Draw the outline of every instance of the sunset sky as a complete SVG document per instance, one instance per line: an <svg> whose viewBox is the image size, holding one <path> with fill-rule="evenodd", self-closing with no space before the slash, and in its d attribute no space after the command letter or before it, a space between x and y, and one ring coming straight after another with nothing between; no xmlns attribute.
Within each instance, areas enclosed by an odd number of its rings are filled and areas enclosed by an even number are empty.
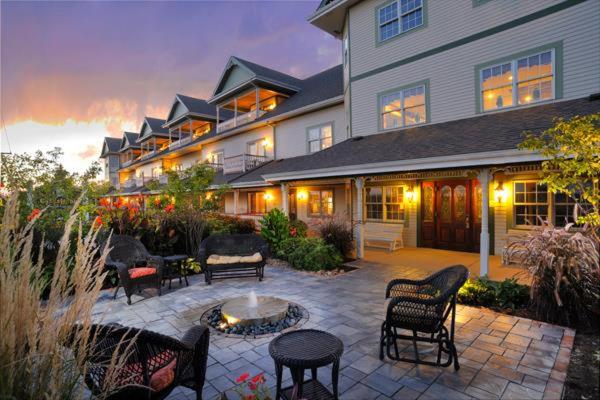
<svg viewBox="0 0 600 400"><path fill-rule="evenodd" d="M138 131L144 115L165 118L176 93L202 98L209 97L229 56L235 55L302 78L339 63L341 58L340 43L306 22L306 17L316 9L319 1L176 1L166 2L132 1L32 2L2 0L1 5L1 91L0 108L5 129L0 128L1 151L8 151L7 135L12 151L17 153L51 149L57 145L65 150L64 165L71 171L81 171L98 158L103 136L121 137L123 130Z"/></svg>

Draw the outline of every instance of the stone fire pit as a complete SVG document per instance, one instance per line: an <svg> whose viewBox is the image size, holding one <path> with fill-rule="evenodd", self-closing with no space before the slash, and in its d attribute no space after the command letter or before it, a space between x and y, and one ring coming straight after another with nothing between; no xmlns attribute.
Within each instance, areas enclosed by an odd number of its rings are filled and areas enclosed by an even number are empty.
<svg viewBox="0 0 600 400"><path fill-rule="evenodd" d="M258 325L268 323L276 322L285 318L290 304L286 301L275 297L267 296L257 296L255 306L249 306L247 296L240 296L227 301L221 307L221 313L223 318L229 326L237 325L246 326Z"/></svg>

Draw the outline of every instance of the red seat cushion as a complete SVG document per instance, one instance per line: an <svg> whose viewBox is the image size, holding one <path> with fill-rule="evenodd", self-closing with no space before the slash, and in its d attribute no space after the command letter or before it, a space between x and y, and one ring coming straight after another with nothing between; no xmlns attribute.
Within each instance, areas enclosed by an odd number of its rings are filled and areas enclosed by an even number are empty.
<svg viewBox="0 0 600 400"><path fill-rule="evenodd" d="M150 377L149 385L152 390L159 392L163 390L172 384L175 378L175 370L177 362L176 356L173 360L164 366L156 370ZM124 365L122 369L118 372L115 382L118 385L125 385L132 384L143 385L142 366L140 363L130 363ZM168 353L162 353L154 357L158 363ZM154 360L150 359L148 364L152 364Z"/></svg>
<svg viewBox="0 0 600 400"><path fill-rule="evenodd" d="M152 267L137 267L129 270L129 274L131 279L139 278L145 276L152 275L157 273L156 269Z"/></svg>
<svg viewBox="0 0 600 400"><path fill-rule="evenodd" d="M150 381L150 387L155 391L159 392L171 385L175 378L175 371L177 359L175 357L170 363L163 367L159 369L151 376Z"/></svg>

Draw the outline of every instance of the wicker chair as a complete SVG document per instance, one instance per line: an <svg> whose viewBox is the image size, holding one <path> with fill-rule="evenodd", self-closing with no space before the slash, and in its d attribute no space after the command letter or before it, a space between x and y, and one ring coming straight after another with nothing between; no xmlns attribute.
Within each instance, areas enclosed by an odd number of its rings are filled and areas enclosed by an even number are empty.
<svg viewBox="0 0 600 400"><path fill-rule="evenodd" d="M198 259L204 272L206 283L210 285L213 278L229 278L255 276L261 281L264 276L264 268L269 252L268 244L258 235L254 234L234 234L232 235L212 235L203 240L200 246L198 255ZM260 253L262 259L257 262L245 262L222 264L209 264L208 259L211 255L232 256L251 256L256 253Z"/></svg>
<svg viewBox="0 0 600 400"><path fill-rule="evenodd" d="M111 240L110 247L112 247L105 262L106 267L110 268L114 268L118 271L119 283L115 290L113 298L116 298L118 291L121 286L124 288L127 298L127 304L131 305L131 296L136 289L140 290L145 287L153 287L158 289L159 297L161 294L161 283L163 272L164 262L162 257L150 255L148 251L140 241L130 236L122 235L112 235Z"/></svg>
<svg viewBox="0 0 600 400"><path fill-rule="evenodd" d="M111 400L147 399L152 400L166 398L174 388L181 385L195 390L197 399L201 400L207 364L209 341L209 328L203 325L194 326L188 330L181 340L149 331L126 327L116 324L92 325L90 332L90 340L95 337L95 345L86 361L87 366L84 381L93 394ZM123 350L127 349L130 340L136 340L129 349L130 353L123 367L117 372L113 384L119 386L109 394L102 392L111 358L116 347L120 346ZM74 342L70 346L77 346Z"/></svg>
<svg viewBox="0 0 600 400"><path fill-rule="evenodd" d="M446 367L454 363L455 370L459 369L458 357L454 342L456 303L457 293L460 287L466 282L469 273L467 267L460 265L455 265L441 270L425 279L418 281L403 279L397 279L390 282L386 290L386 299L391 298L387 308L386 319L381 328L380 353L380 359L384 359L384 347L388 357L393 360L410 362L429 365ZM421 360L417 348L417 342L438 343L437 362ZM400 356L398 340L412 340L415 355L414 359ZM444 325L451 313L450 332ZM412 335L399 334L398 329L412 331ZM442 363L441 358L442 352L448 355L448 359ZM428 335L419 337L418 332ZM392 355L392 346L395 351Z"/></svg>

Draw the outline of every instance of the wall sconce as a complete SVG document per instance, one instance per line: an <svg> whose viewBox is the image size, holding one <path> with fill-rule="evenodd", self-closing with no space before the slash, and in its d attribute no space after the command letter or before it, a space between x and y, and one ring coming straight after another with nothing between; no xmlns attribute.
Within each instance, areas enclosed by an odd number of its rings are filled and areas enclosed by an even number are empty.
<svg viewBox="0 0 600 400"><path fill-rule="evenodd" d="M409 201L407 202L412 203L415 197L415 195L414 188L410 187L405 193L405 198Z"/></svg>
<svg viewBox="0 0 600 400"><path fill-rule="evenodd" d="M208 200L210 200L212 197L212 192L207 192L209 193L206 193L205 199Z"/></svg>
<svg viewBox="0 0 600 400"><path fill-rule="evenodd" d="M499 204L503 204L506 199L507 194L502 181L499 181L495 189L494 190L494 197L497 203Z"/></svg>
<svg viewBox="0 0 600 400"><path fill-rule="evenodd" d="M262 143L265 148L270 148L271 146L271 142L268 138L264 138L266 139L263 139Z"/></svg>
<svg viewBox="0 0 600 400"><path fill-rule="evenodd" d="M266 201L269 201L273 199L273 198L272 194L271 194L267 192L263 196Z"/></svg>
<svg viewBox="0 0 600 400"><path fill-rule="evenodd" d="M308 196L306 191L298 191L297 194L297 199L300 200L306 200Z"/></svg>

